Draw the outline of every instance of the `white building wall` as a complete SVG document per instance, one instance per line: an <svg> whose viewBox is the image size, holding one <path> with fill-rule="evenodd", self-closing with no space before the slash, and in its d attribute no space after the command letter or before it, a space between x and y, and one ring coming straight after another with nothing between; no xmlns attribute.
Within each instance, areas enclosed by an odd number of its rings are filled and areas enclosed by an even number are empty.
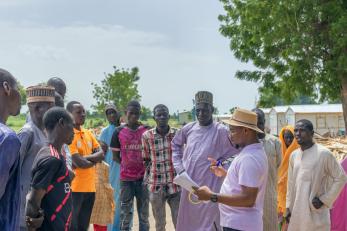
<svg viewBox="0 0 347 231"><path fill-rule="evenodd" d="M308 113L301 114L297 113L295 117L296 117L296 122L301 119L306 119L310 120L313 124L315 132L316 132L321 135L323 135L328 132L330 132L333 136L338 134L339 130L344 130L343 123L341 125L341 119L339 115L341 113L326 113L306 114Z"/></svg>
<svg viewBox="0 0 347 231"><path fill-rule="evenodd" d="M316 128L316 115L314 114L310 114L304 113L306 114L301 114L297 113L296 115L295 113L295 123L300 120L305 119L306 119L312 122L312 123L314 127L315 130Z"/></svg>
<svg viewBox="0 0 347 231"><path fill-rule="evenodd" d="M269 113L265 113L265 127L270 129L270 114Z"/></svg>
<svg viewBox="0 0 347 231"><path fill-rule="evenodd" d="M292 109L289 108L285 116L286 116L287 124L292 126L294 127L295 125L295 121L296 123L295 118L295 114Z"/></svg>
<svg viewBox="0 0 347 231"><path fill-rule="evenodd" d="M269 114L269 122L270 134L276 134L277 132L277 114L275 110L273 109L272 109Z"/></svg>
<svg viewBox="0 0 347 231"><path fill-rule="evenodd" d="M286 121L285 113L277 113L277 133L274 135L279 135L282 128L286 126L287 124L287 119Z"/></svg>

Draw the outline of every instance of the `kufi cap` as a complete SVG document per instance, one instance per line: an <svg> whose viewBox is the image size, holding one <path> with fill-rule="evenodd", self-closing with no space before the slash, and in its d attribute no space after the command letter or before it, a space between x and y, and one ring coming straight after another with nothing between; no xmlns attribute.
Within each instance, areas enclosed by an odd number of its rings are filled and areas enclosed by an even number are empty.
<svg viewBox="0 0 347 231"><path fill-rule="evenodd" d="M213 97L212 93L211 93L207 91L200 91L196 93L195 98L195 104L202 103L207 103L211 105L213 105Z"/></svg>
<svg viewBox="0 0 347 231"><path fill-rule="evenodd" d="M32 86L27 88L26 91L27 99L27 103L42 102L55 102L55 88L53 87L43 85L39 85L37 86Z"/></svg>

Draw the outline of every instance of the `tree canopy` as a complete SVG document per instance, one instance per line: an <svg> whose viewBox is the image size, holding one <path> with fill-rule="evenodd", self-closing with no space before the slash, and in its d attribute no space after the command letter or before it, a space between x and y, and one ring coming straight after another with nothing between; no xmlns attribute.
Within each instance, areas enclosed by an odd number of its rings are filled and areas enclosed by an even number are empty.
<svg viewBox="0 0 347 231"><path fill-rule="evenodd" d="M93 93L94 98L96 101L96 105L93 105L93 108L100 112L104 110L105 105L108 103L112 103L116 105L120 111L124 111L128 102L135 99L140 100L141 96L139 95L137 82L140 80L139 73L139 68L135 67L131 69L119 69L115 66L112 68L114 69L113 73L105 74L105 78L102 80L100 85L93 83L92 84L94 88Z"/></svg>
<svg viewBox="0 0 347 231"><path fill-rule="evenodd" d="M250 62L254 64L256 70L239 70L236 74L236 78L260 83L259 91L260 95L260 102L266 102L274 97L279 97L287 103L291 103L300 96L304 95L320 102L341 100L343 102L345 119L346 122L347 84L347 1L335 0L330 1L270 0L266 1L260 0L221 0L226 14L218 16L221 23L220 31L222 35L230 39L230 47L235 57L244 62Z"/></svg>
<svg viewBox="0 0 347 231"><path fill-rule="evenodd" d="M26 97L27 99L26 94L26 89L22 86L24 85L22 85L18 82L17 81L18 85L18 89L21 96L21 105L25 105L26 103Z"/></svg>

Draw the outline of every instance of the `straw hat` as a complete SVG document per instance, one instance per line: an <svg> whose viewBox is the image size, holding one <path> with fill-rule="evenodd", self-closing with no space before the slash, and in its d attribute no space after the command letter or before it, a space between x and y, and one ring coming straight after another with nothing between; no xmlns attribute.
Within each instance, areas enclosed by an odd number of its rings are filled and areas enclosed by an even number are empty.
<svg viewBox="0 0 347 231"><path fill-rule="evenodd" d="M29 87L26 89L27 99L27 103L42 102L55 102L55 89L56 88L47 86L41 85L36 86Z"/></svg>
<svg viewBox="0 0 347 231"><path fill-rule="evenodd" d="M231 118L227 120L221 120L225 123L234 126L241 127L245 127L254 130L259 133L265 133L257 127L257 115L256 113L245 109L237 108L234 112Z"/></svg>

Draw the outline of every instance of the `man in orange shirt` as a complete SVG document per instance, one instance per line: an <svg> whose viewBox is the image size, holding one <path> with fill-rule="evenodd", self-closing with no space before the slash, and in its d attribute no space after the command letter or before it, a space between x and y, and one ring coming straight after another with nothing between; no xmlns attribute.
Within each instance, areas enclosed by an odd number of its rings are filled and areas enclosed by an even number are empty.
<svg viewBox="0 0 347 231"><path fill-rule="evenodd" d="M74 129L74 139L69 147L72 159L75 175L71 185L73 201L72 230L77 231L87 231L93 206L94 204L96 187L95 186L95 179L96 173L95 168L95 164L103 160L104 158L104 153L95 137L90 131L83 128L82 125L84 124L86 116L85 110L82 104L76 101L73 101L67 104L67 109L73 116L75 122Z"/></svg>

